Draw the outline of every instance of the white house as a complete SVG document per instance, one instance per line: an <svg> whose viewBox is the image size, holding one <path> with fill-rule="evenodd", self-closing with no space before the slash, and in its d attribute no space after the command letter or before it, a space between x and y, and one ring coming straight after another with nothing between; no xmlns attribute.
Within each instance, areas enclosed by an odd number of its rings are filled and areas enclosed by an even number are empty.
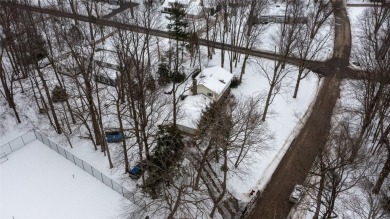
<svg viewBox="0 0 390 219"><path fill-rule="evenodd" d="M179 107L180 111L177 123L177 127L184 133L193 135L197 133L197 126L203 113L207 106L208 106L213 102L219 101L223 97L229 94L230 89L230 85L233 78L232 74L226 70L218 66L206 68L197 75L193 81L192 88L191 87L192 93L187 96L186 94L179 103Z"/></svg>
<svg viewBox="0 0 390 219"><path fill-rule="evenodd" d="M287 14L286 16L286 11L287 9L285 4L277 4L273 5L270 5L266 11L254 21L257 24L278 23L307 23L308 19L306 15L306 11L304 9L302 16L296 17L297 16L292 16L292 14Z"/></svg>
<svg viewBox="0 0 390 219"><path fill-rule="evenodd" d="M207 96L214 101L218 101L223 96L228 94L230 90L230 85L233 78L232 74L223 68L218 66L207 68L200 72L193 81L193 85L192 90L193 95L199 94L203 94Z"/></svg>

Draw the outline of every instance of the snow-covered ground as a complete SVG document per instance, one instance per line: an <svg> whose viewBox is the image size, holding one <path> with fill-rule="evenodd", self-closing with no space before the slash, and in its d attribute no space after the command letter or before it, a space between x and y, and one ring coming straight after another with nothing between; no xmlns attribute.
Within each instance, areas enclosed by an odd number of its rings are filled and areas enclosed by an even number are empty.
<svg viewBox="0 0 390 219"><path fill-rule="evenodd" d="M361 22L360 24L361 19L359 19L363 14L364 10L368 9L365 7L348 7L347 10L350 21L351 26L352 42L352 47L351 60L353 60L355 55L354 50L357 49L358 44L359 46L360 41L358 37L361 24Z"/></svg>
<svg viewBox="0 0 390 219"><path fill-rule="evenodd" d="M236 198L242 201L249 201L249 192L252 190L262 190L269 180L274 170L286 151L292 140L299 131L300 121L310 108L310 104L314 100L319 84L318 78L312 73L302 81L297 99L292 98L294 86L294 81L297 75L296 69L293 69L283 83L283 92L277 96L270 107L270 112L267 117L266 124L269 128L270 133L273 133L275 138L270 144L269 149L260 154L251 154L253 162L249 165L242 167L245 174L238 174L235 172L230 172L228 182L228 189ZM127 175L123 175L123 164L115 161L115 153L113 153L115 169L109 169L107 159L99 150L95 151L90 141L78 137L85 133L74 134L71 139L74 149L70 148L64 136L58 136L49 125L45 116L37 114L35 103L23 94L17 92L16 99L19 109L26 109L21 111L23 124L7 126L0 124L0 144L5 143L26 132L32 129L39 129L39 131L46 135L53 141L66 148L78 157L89 163L103 173L124 184L121 184L132 191L136 191L136 182L129 179ZM237 89L233 89L232 92L236 97L255 96L261 94L265 94L268 90L269 86L265 77L260 74L260 71L255 59L251 59L247 66L246 73L243 77L243 82ZM10 109L4 107L0 107L0 112L7 124L15 124L14 119L8 115L13 115ZM220 65L220 51L216 50L213 60L203 60L204 67L207 67ZM268 28L270 32L266 33L264 39L266 39L262 48L272 50L272 46L269 35L275 28ZM131 152L138 148L131 148L129 154L130 165L134 165L137 161L137 157L132 157ZM120 151L120 144L109 144L111 151ZM112 49L111 44L111 37L105 42L104 49ZM262 60L263 64L268 66L272 66L274 62L267 60ZM164 46L168 45L167 40L160 40L160 46L165 50ZM229 70L228 61L230 57L226 53L225 69ZM233 69L233 74L238 75L242 68L238 67ZM53 178L57 175L51 176L51 172L46 171L46 178ZM6 163L10 163L18 153L14 153ZM68 196L63 198L64 202L69 202L73 198ZM12 183L12 181L8 176L7 183ZM19 152L22 152L31 146L27 146ZM60 161L62 157L55 155ZM68 174L61 171L62 176ZM85 173L87 177L96 180ZM104 185L97 181L97 183L104 187ZM2 104L3 99L0 99L0 104ZM75 194L75 199L80 199ZM121 209L116 209L116 214ZM241 66L242 62L237 65Z"/></svg>
<svg viewBox="0 0 390 219"><path fill-rule="evenodd" d="M370 213L373 214L381 212L381 208L379 207L380 197L372 194L372 185L367 186L367 179L377 178L379 169L371 168L366 168L365 179L360 179L359 183L348 190L341 193L336 201L335 210L339 217L337 218L351 218L358 219L369 218ZM332 121L333 125L337 124L337 121L344 117L350 117L352 112L357 112L357 107L361 104L356 98L356 93L358 90L353 81L349 80L343 80L341 87L340 98L337 103ZM360 21L367 7L347 7L348 16L351 24L352 44L352 51L350 61L353 61L355 54L360 42L359 38L358 38L361 25ZM290 215L296 214L292 218L308 219L313 217L313 212L307 211L307 207L305 204L316 200L310 200L310 197L306 196L299 206L294 206ZM345 3L358 4L370 4L370 1L358 0L349 0ZM357 115L349 122L351 126L357 125L361 122L359 117ZM359 170L356 166L356 172L370 166L368 165L362 165ZM377 218L388 218L388 214L383 214ZM384 163L384 161L368 161L366 162ZM373 210L374 205L376 205L377 209ZM375 157L374 159L381 159L381 158ZM299 210L295 212L296 208Z"/></svg>
<svg viewBox="0 0 390 219"><path fill-rule="evenodd" d="M310 105L315 99L316 93L319 88L319 82L318 78L315 74L311 73L304 79L303 79L296 99L292 98L297 74L297 68L288 65L286 68L291 68L291 71L282 83L282 92L276 96L270 107L270 112L267 117L264 125L267 125L270 133L274 135L274 140L270 144L262 153L256 154L251 154L251 164L240 166L238 171L230 171L228 182L228 190L238 199L245 202L250 200L249 194L251 190L262 190L266 186L278 164L285 153L294 137L298 134L306 113L310 110ZM265 66L271 67L275 62L263 59L252 58L247 66L246 72L243 76L243 83L237 88L232 90L232 94L240 98L264 95L268 92L269 86L266 78L260 73L260 69L257 63L260 62ZM220 65L220 52L216 50L215 58L206 64L209 66ZM238 75L242 68L238 67L233 69L233 74ZM225 62L225 69L229 69L229 64ZM264 103L262 103L258 110L261 111ZM227 53L225 58L228 60Z"/></svg>
<svg viewBox="0 0 390 219"><path fill-rule="evenodd" d="M0 218L8 219L15 218L84 218L123 218L121 214L123 206L130 205L129 201L94 178L64 158L57 154L38 140L35 140L24 147L8 156L8 160L0 164Z"/></svg>

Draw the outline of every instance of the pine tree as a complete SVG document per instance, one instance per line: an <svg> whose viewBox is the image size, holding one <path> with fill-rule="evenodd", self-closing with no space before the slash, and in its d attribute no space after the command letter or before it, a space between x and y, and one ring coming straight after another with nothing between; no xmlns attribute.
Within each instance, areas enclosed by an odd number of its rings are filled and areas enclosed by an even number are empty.
<svg viewBox="0 0 390 219"><path fill-rule="evenodd" d="M179 41L187 41L191 33L187 32L188 23L185 18L186 17L184 6L176 2L172 4L170 14L166 18L170 21L166 28L168 28L172 38L176 40L175 52L175 56L174 69L171 73L171 79L173 83L172 93L173 99L173 125L176 126L177 115L176 96L176 91L178 86L177 83L184 81L186 77L184 73L179 73ZM170 59L171 61L171 56Z"/></svg>

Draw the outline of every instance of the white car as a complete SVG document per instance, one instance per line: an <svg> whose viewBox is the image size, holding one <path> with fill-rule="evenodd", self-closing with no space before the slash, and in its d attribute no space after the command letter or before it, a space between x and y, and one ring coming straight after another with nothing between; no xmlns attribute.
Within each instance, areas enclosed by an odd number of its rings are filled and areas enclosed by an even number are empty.
<svg viewBox="0 0 390 219"><path fill-rule="evenodd" d="M355 70L362 70L362 68L361 64L357 61L350 61L349 67Z"/></svg>
<svg viewBox="0 0 390 219"><path fill-rule="evenodd" d="M291 194L290 193L289 201L295 204L299 202L299 201L302 197L304 193L304 187L301 185L296 185L293 190Z"/></svg>

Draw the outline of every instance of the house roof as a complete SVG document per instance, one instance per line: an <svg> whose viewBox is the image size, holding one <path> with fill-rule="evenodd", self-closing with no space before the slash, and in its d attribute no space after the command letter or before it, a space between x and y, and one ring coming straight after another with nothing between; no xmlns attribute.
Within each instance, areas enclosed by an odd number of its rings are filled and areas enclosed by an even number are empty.
<svg viewBox="0 0 390 219"><path fill-rule="evenodd" d="M215 93L219 95L224 91L227 86L229 86L233 78L233 75L229 72L223 68L219 66L215 66L213 67L207 68L202 70L200 74L196 76L196 78L198 85L202 85L206 87Z"/></svg>
<svg viewBox="0 0 390 219"><path fill-rule="evenodd" d="M199 2L191 2L187 9L187 14L195 15L199 15L200 14L202 10L202 6L200 6Z"/></svg>
<svg viewBox="0 0 390 219"><path fill-rule="evenodd" d="M178 117L177 124L194 129L197 129L197 125L203 113L203 112L206 108L212 101L210 98L204 95L188 95L185 99L180 101L179 104L180 112Z"/></svg>

